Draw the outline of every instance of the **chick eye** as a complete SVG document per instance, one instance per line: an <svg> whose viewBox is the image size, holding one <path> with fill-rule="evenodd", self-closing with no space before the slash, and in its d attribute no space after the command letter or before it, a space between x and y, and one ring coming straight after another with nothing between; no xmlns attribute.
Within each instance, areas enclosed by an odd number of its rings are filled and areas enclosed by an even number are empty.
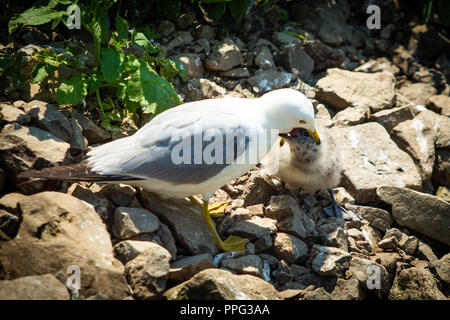
<svg viewBox="0 0 450 320"><path fill-rule="evenodd" d="M304 131L303 134L304 137L309 137L310 136L308 132L306 131Z"/></svg>

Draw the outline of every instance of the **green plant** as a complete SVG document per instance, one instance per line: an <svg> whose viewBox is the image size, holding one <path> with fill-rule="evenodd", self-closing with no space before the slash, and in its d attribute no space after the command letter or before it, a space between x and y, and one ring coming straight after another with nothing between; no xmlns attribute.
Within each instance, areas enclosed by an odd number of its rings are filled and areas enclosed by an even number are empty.
<svg viewBox="0 0 450 320"><path fill-rule="evenodd" d="M253 5L255 1L247 0L191 0L192 3L197 3L214 4L214 15L216 20L220 20L224 16L228 9L230 11L231 15L236 22L240 23L244 17L248 9Z"/></svg>
<svg viewBox="0 0 450 320"><path fill-rule="evenodd" d="M52 22L52 28L60 22L65 23L65 11L57 9L60 4L77 4L81 11L81 25L92 35L93 60L90 65L79 50L69 46L61 53L57 53L50 49L44 49L35 54L36 63L33 68L32 75L32 82L38 83L53 75L60 65L66 65L79 73L66 80L62 80L57 90L57 104L78 104L87 97L95 96L102 119L102 126L107 129L114 129L113 122L135 113L139 109L144 113L157 114L171 107L182 103L181 99L176 93L171 83L175 75L179 75L184 79L184 74L175 62L158 56L160 49L149 40L155 35L148 27L140 29L134 28L130 33L127 21L116 14L115 19L116 32L111 32L109 25L109 18L108 11L118 0L88 1L64 1L50 0L47 6L34 7L12 18L9 24L10 33L15 31L20 24L31 24L36 25ZM25 19L38 12L45 14L45 18L29 21ZM115 91L115 101L108 96L102 98L101 90L108 88L105 92ZM124 54L133 47L140 49L140 54L136 55L132 53Z"/></svg>
<svg viewBox="0 0 450 320"><path fill-rule="evenodd" d="M446 26L450 26L450 1L446 0L426 0L424 5L422 9L422 14L424 18L424 22L427 24L435 11L437 13L439 17Z"/></svg>

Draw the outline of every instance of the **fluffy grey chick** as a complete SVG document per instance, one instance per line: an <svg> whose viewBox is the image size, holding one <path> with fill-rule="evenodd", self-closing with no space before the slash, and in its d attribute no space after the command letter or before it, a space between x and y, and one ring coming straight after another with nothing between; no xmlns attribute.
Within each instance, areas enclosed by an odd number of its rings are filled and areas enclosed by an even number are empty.
<svg viewBox="0 0 450 320"><path fill-rule="evenodd" d="M286 183L286 187L290 190L294 190L301 189L308 192L314 192L325 188L329 191L333 204L333 210L324 210L330 215L342 218L342 213L345 209L341 208L335 199L332 190L339 184L342 170L341 165L341 153L337 148L334 140L323 127L318 126L317 130L322 143L317 144L307 130L299 128L294 130L287 134L280 134L280 142L274 146L270 153L262 162L263 170L267 173L278 178L282 181Z"/></svg>

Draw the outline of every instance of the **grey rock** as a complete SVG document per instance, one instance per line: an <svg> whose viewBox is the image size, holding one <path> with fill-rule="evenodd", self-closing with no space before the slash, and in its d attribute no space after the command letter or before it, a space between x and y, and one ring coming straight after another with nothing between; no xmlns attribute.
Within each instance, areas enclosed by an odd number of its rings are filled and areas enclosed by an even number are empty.
<svg viewBox="0 0 450 320"><path fill-rule="evenodd" d="M237 46L231 39L227 39L220 43L214 48L212 53L208 56L205 62L207 70L218 71L225 71L242 64L243 60L242 54Z"/></svg>
<svg viewBox="0 0 450 320"><path fill-rule="evenodd" d="M381 72L372 74L360 72L354 72L333 68L327 70L326 76L317 82L317 91L316 96L318 100L326 104L339 109L344 109L348 107L361 107L359 108L369 107L372 112L376 112L393 106L395 94L395 78L391 73Z"/></svg>
<svg viewBox="0 0 450 320"><path fill-rule="evenodd" d="M391 215L388 211L378 208L363 206L351 205L347 205L345 209L350 210L360 215L364 219L368 221L370 225L374 227L383 232L390 228L393 222L393 219Z"/></svg>
<svg viewBox="0 0 450 320"><path fill-rule="evenodd" d="M0 280L0 300L69 300L70 298L67 288L52 274L44 274L42 275L29 276L11 280Z"/></svg>
<svg viewBox="0 0 450 320"><path fill-rule="evenodd" d="M20 225L19 218L19 217L2 209L0 209L0 231L8 237L10 239L2 239L4 240L8 240L15 237L18 231ZM0 235L0 240L2 237L0 233Z"/></svg>
<svg viewBox="0 0 450 320"><path fill-rule="evenodd" d="M414 103L420 105L425 106L428 99L435 95L436 95L437 91L432 85L424 83L415 83L407 82L399 88L399 93L405 96L409 100Z"/></svg>
<svg viewBox="0 0 450 320"><path fill-rule="evenodd" d="M336 286L332 292L331 296L333 300L361 300L364 298L364 294L361 288L358 279L354 278L346 280L339 278L337 280Z"/></svg>
<svg viewBox="0 0 450 320"><path fill-rule="evenodd" d="M411 106L402 106L394 108L382 110L375 113L371 115L371 119L381 124L389 132L400 123L404 121L413 119L415 114Z"/></svg>
<svg viewBox="0 0 450 320"><path fill-rule="evenodd" d="M76 112L71 112L71 117L75 119L82 129L83 134L88 141L90 145L104 142L107 140L111 139L111 134L107 131L97 126L92 120L81 114Z"/></svg>
<svg viewBox="0 0 450 320"><path fill-rule="evenodd" d="M201 79L193 79L188 82L185 88L182 89L186 96L193 100L198 100L212 98L217 98L224 97L227 93L226 89L220 86L214 82L207 79L199 78Z"/></svg>
<svg viewBox="0 0 450 320"><path fill-rule="evenodd" d="M257 255L245 255L245 256L234 258L225 258L220 261L220 266L231 270L240 274L248 274L256 276L262 278L263 276L263 264L261 258Z"/></svg>
<svg viewBox="0 0 450 320"><path fill-rule="evenodd" d="M199 55L194 53L183 53L172 57L172 60L178 61L186 72L189 79L197 78L201 78L203 75L203 69L202 62Z"/></svg>
<svg viewBox="0 0 450 320"><path fill-rule="evenodd" d="M273 55L268 46L258 46L256 50L255 58L254 63L259 67L264 70L272 69L276 69L275 63L273 59Z"/></svg>
<svg viewBox="0 0 450 320"><path fill-rule="evenodd" d="M125 274L130 285L133 290L133 296L137 299L159 299L166 288L166 283L170 269L170 265L171 255L166 249L157 244L149 242L150 247L125 265Z"/></svg>
<svg viewBox="0 0 450 320"><path fill-rule="evenodd" d="M10 105L6 104L0 104L0 122L5 122L10 123L15 122L21 124L25 124L29 122L30 121L30 117L24 112L20 109Z"/></svg>
<svg viewBox="0 0 450 320"><path fill-rule="evenodd" d="M389 135L381 125L373 122L363 124L344 128L332 128L331 133L335 138L337 145L341 146L343 158L343 174L342 185L355 197L356 201L362 204L372 201L373 202L377 201L376 189L381 185L403 186L420 190L422 186L422 181L419 172L410 156L398 148L396 144L390 139Z"/></svg>
<svg viewBox="0 0 450 320"><path fill-rule="evenodd" d="M450 235L447 228L450 224L450 205L449 203L434 196L422 193L409 189L397 187L390 187L386 186L377 188L377 194L383 201L392 205L392 214L394 219L399 225L407 227L431 238L442 242L450 246Z"/></svg>
<svg viewBox="0 0 450 320"><path fill-rule="evenodd" d="M279 196L272 196L268 205L265 210L266 215L276 220L278 230L291 234L302 239L317 236L317 232L315 230L315 224L313 220L307 216L299 206L293 197L286 195Z"/></svg>
<svg viewBox="0 0 450 320"><path fill-rule="evenodd" d="M156 231L159 227L159 220L154 214L147 210L139 208L118 207L115 212L113 228L113 232L116 237L120 239L128 239L137 235L145 233L152 233Z"/></svg>
<svg viewBox="0 0 450 320"><path fill-rule="evenodd" d="M250 240L258 239L273 234L277 231L276 222L275 220L268 218L260 218L259 217L249 220L243 220L236 223L226 230L228 234L246 238Z"/></svg>
<svg viewBox="0 0 450 320"><path fill-rule="evenodd" d="M255 73L256 74L247 80L253 87L257 88L258 92L263 93L273 90L282 88L287 86L291 81L293 77L292 73L278 71L274 70L260 70Z"/></svg>
<svg viewBox="0 0 450 320"><path fill-rule="evenodd" d="M218 269L207 269L200 272L189 280L181 284L166 291L163 295L170 300L202 300L206 299L217 300L264 300L269 299L273 300L281 298L276 289L268 282L257 277L249 275L234 275L229 271Z"/></svg>
<svg viewBox="0 0 450 320"><path fill-rule="evenodd" d="M153 248L153 244L151 242L145 241L125 240L118 243L114 245L114 253L116 258L121 261L124 265L130 261L149 248Z"/></svg>
<svg viewBox="0 0 450 320"><path fill-rule="evenodd" d="M313 271L322 276L343 276L349 265L351 258L350 254L340 249L332 247L326 247L319 245L314 245L311 251L311 263Z"/></svg>
<svg viewBox="0 0 450 320"><path fill-rule="evenodd" d="M444 294L440 291L437 283L432 273L428 269L419 267L420 268L410 268L402 270L398 273L389 292L389 300L447 300Z"/></svg>
<svg viewBox="0 0 450 320"><path fill-rule="evenodd" d="M188 280L196 274L206 269L215 268L213 258L210 254L207 253L198 255L185 257L180 259L176 261L171 265L170 272L168 278L174 280L178 281L183 282Z"/></svg>
<svg viewBox="0 0 450 320"><path fill-rule="evenodd" d="M351 278L357 279L360 283L361 287L365 290L382 290L380 291L386 294L389 290L391 282L389 274L384 266L368 259L360 258L353 255L349 263L348 270L347 274L351 276ZM373 286L369 288L368 284Z"/></svg>
<svg viewBox="0 0 450 320"><path fill-rule="evenodd" d="M144 206L152 212L165 224L172 230L179 244L189 252L194 255L204 253L209 253L213 255L218 251L211 233L201 215L200 208L191 203L184 200L164 200L148 192L142 192L141 196L141 200Z"/></svg>
<svg viewBox="0 0 450 320"><path fill-rule="evenodd" d="M41 129L47 131L64 141L68 142L73 133L72 127L70 123L64 115L54 106L45 102L34 100L24 105L23 106L24 110L31 119L32 123Z"/></svg>
<svg viewBox="0 0 450 320"><path fill-rule="evenodd" d="M332 300L332 296L323 288L321 287L319 288L318 288L313 291L309 292L306 294L305 294L303 299L306 300Z"/></svg>
<svg viewBox="0 0 450 320"><path fill-rule="evenodd" d="M281 260L286 260L290 264L305 258L309 252L308 247L302 240L288 234L284 233L277 233L274 240L274 244L272 249L274 256Z"/></svg>
<svg viewBox="0 0 450 320"><path fill-rule="evenodd" d="M343 63L345 59L344 53L340 50L329 46L323 43L319 40L315 40L306 42L303 47L306 52L314 61L314 71L322 71L326 69L336 67Z"/></svg>
<svg viewBox="0 0 450 320"><path fill-rule="evenodd" d="M126 281L123 275L124 269L122 264L114 258L110 237L105 226L90 204L63 193L53 192L43 192L28 196L15 197L9 196L10 200L16 202L22 213L22 219L18 234L12 241L3 241L0 250L0 261L5 279L16 278L39 274L60 273L67 275L67 268L75 264L80 268L82 279L78 297L83 299L101 292L105 296L111 299L122 299L128 295L128 291ZM9 201L0 199L0 204Z"/></svg>

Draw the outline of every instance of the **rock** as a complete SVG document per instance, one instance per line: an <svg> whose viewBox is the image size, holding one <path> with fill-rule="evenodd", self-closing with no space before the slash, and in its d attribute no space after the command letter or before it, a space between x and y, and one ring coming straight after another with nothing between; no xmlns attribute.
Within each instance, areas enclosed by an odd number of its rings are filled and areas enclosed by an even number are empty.
<svg viewBox="0 0 450 320"><path fill-rule="evenodd" d="M306 52L314 61L314 67L313 71L322 71L329 68L333 68L339 66L344 62L345 58L344 53L340 50L329 46L323 43L319 40L315 40L313 41L309 41L304 44L303 48Z"/></svg>
<svg viewBox="0 0 450 320"><path fill-rule="evenodd" d="M159 33L164 37L170 36L175 30L175 24L170 21L166 20L161 20L163 21L160 21L157 31Z"/></svg>
<svg viewBox="0 0 450 320"><path fill-rule="evenodd" d="M432 265L436 265L438 263L438 259L432 248L428 245L422 241L418 241L417 254L417 256L421 259L431 262Z"/></svg>
<svg viewBox="0 0 450 320"><path fill-rule="evenodd" d="M428 99L425 106L429 109L437 113L439 113L448 117L450 116L450 97L442 94L440 95L435 95L429 98Z"/></svg>
<svg viewBox="0 0 450 320"><path fill-rule="evenodd" d="M125 265L125 273L128 281L133 291L133 296L137 299L159 299L165 290L170 267L171 254L166 249L157 244L149 242L151 248L149 248Z"/></svg>
<svg viewBox="0 0 450 320"><path fill-rule="evenodd" d="M72 135L69 141L68 141L71 147L71 149L76 150L80 152L84 152L87 151L88 143L87 139L83 136L82 131L82 129L78 122L73 118L71 118L68 120L72 128Z"/></svg>
<svg viewBox="0 0 450 320"><path fill-rule="evenodd" d="M159 227L159 220L154 214L147 210L139 208L118 207L115 212L113 230L114 235L119 239L128 239L136 236L140 234L148 233L152 233L156 231Z"/></svg>
<svg viewBox="0 0 450 320"><path fill-rule="evenodd" d="M367 106L365 107L349 107L343 110L336 113L332 120L334 121L337 126L351 126L363 123L370 117L370 110Z"/></svg>
<svg viewBox="0 0 450 320"><path fill-rule="evenodd" d="M169 276L169 279L176 280L180 282L183 282L188 280L196 274L206 269L215 268L213 258L210 254L206 253L198 255L185 257L178 260L171 265Z"/></svg>
<svg viewBox="0 0 450 320"><path fill-rule="evenodd" d="M381 240L378 244L378 246L386 251L394 251L397 247L398 240L394 237L388 237L390 238L385 238Z"/></svg>
<svg viewBox="0 0 450 320"><path fill-rule="evenodd" d="M403 106L379 111L371 115L371 120L375 121L379 123L389 132L395 127L403 121L410 120L414 118L414 112L410 106Z"/></svg>
<svg viewBox="0 0 450 320"><path fill-rule="evenodd" d="M363 206L351 205L347 205L345 209L350 210L360 215L364 219L368 221L370 225L374 227L383 232L390 228L393 222L393 219L391 215L388 211L378 208Z"/></svg>
<svg viewBox="0 0 450 320"><path fill-rule="evenodd" d="M401 260L400 256L395 253L392 253L380 252L375 254L375 256L372 256L371 259L372 260L386 268L387 272L390 274L395 274L397 262Z"/></svg>
<svg viewBox="0 0 450 320"><path fill-rule="evenodd" d="M190 80L185 88L182 88L183 92L192 100L198 100L212 98L219 98L224 97L227 93L226 89L218 85L214 82L207 79L199 78L201 79L196 79Z"/></svg>
<svg viewBox="0 0 450 320"><path fill-rule="evenodd" d="M229 235L233 235L245 238L250 240L259 239L264 237L273 234L277 231L276 221L272 219L268 218L260 218L256 217L256 218L249 220L243 220L238 222L234 224L226 231Z"/></svg>
<svg viewBox="0 0 450 320"><path fill-rule="evenodd" d="M348 107L361 107L359 108L370 107L371 112L376 112L393 106L395 94L395 78L391 73L385 72L381 72L372 74L361 72L354 72L335 68L327 70L326 76L319 80L316 85L317 88L316 99L326 104L338 109L344 109Z"/></svg>
<svg viewBox="0 0 450 320"><path fill-rule="evenodd" d="M161 245L165 248L171 253L172 257L175 257L177 253L177 249L175 240L169 228L164 224L160 222L160 226L158 230L156 231L156 235L161 241Z"/></svg>
<svg viewBox="0 0 450 320"><path fill-rule="evenodd" d="M237 45L230 39L226 39L218 44L213 50L213 51L206 59L205 63L208 70L217 71L224 71L229 70L243 63L243 58L241 53Z"/></svg>
<svg viewBox="0 0 450 320"><path fill-rule="evenodd" d="M277 189L272 180L266 175L259 170L255 171L251 171L249 175L247 180L244 185L242 194L239 198L244 200L244 207L257 204L266 203L270 198L273 194L277 193Z"/></svg>
<svg viewBox="0 0 450 320"><path fill-rule="evenodd" d="M361 232L362 232L366 243L368 247L366 247L367 251L370 252L375 253L381 250L378 248L379 237L377 234L375 229L370 226L366 224L364 224L361 228ZM358 245L361 245L361 242L357 242Z"/></svg>
<svg viewBox="0 0 450 320"><path fill-rule="evenodd" d="M362 232L360 230L353 228L351 228L347 230L347 234L348 236L353 238L353 239L361 241L364 240L364 236Z"/></svg>
<svg viewBox="0 0 450 320"><path fill-rule="evenodd" d="M443 185L450 188L450 150L446 149L436 149L436 161L433 169L432 180L433 183L439 185Z"/></svg>
<svg viewBox="0 0 450 320"><path fill-rule="evenodd" d="M188 78L190 79L197 78L201 78L203 75L203 68L201 60L199 55L194 53L183 53L172 57L172 60L180 62L183 68L187 73Z"/></svg>
<svg viewBox="0 0 450 320"><path fill-rule="evenodd" d="M22 213L22 219L18 234L13 240L2 242L0 249L0 262L2 266L3 278L7 280L26 276L61 273L64 278L68 267L72 265L78 266L81 271L81 287L78 293L81 299L100 293L109 299L121 299L127 296L127 285L123 274L124 270L122 264L114 258L110 238L103 223L95 212L93 207L85 202L66 194L54 192L44 192L28 196L14 197ZM1 204L6 200L4 196L0 201Z"/></svg>
<svg viewBox="0 0 450 320"><path fill-rule="evenodd" d="M3 169L0 168L0 193L4 193L4 189L6 185L7 178L6 174Z"/></svg>
<svg viewBox="0 0 450 320"><path fill-rule="evenodd" d="M274 244L272 250L275 257L281 260L286 260L288 264L292 264L306 257L308 253L308 246L301 240L295 237L285 233L277 233L274 240Z"/></svg>
<svg viewBox="0 0 450 320"><path fill-rule="evenodd" d="M311 253L311 257L310 257L312 269L315 272L319 275L324 276L343 276L349 265L349 261L351 260L351 255L348 253L340 249L332 247L325 247L317 244L312 247Z"/></svg>
<svg viewBox="0 0 450 320"><path fill-rule="evenodd" d="M448 285L450 284L450 253L444 255L435 266L437 274L438 274L439 278L443 281Z"/></svg>
<svg viewBox="0 0 450 320"><path fill-rule="evenodd" d="M338 188L333 189L333 193L336 200L340 205L345 206L355 204L355 200L346 189L342 187L338 187Z"/></svg>
<svg viewBox="0 0 450 320"><path fill-rule="evenodd" d="M432 85L424 83L415 83L407 82L399 88L399 92L412 102L419 105L425 106L428 99L435 95L436 95L437 91Z"/></svg>
<svg viewBox="0 0 450 320"><path fill-rule="evenodd" d="M67 288L52 274L46 274L42 275L24 277L13 280L0 280L0 300L69 300L70 298Z"/></svg>
<svg viewBox="0 0 450 320"><path fill-rule="evenodd" d="M28 128L17 124L6 124L0 133L0 162L3 168L7 169L11 175L30 169L41 169L45 167L65 164L69 163L69 157L68 152L70 145L49 133L40 129L32 127Z"/></svg>
<svg viewBox="0 0 450 320"><path fill-rule="evenodd" d="M286 86L291 82L292 78L292 74L290 73L273 70L260 70L255 73L256 74L247 80L253 87L257 88L258 92L263 93L273 90L282 88Z"/></svg>
<svg viewBox="0 0 450 320"><path fill-rule="evenodd" d="M173 49L181 46L188 45L192 43L194 39L189 31L176 31L172 34L174 38L166 45L167 52Z"/></svg>
<svg viewBox="0 0 450 320"><path fill-rule="evenodd" d="M435 150L434 146L437 133L436 130L436 119L433 112L429 111L423 111L413 119L402 122L393 128L391 136L400 148L408 153L419 167L423 180L429 180L431 177L435 160Z"/></svg>
<svg viewBox="0 0 450 320"><path fill-rule="evenodd" d="M263 266L262 261L260 257L256 255L247 255L242 257L223 259L220 262L220 266L231 270L240 274L248 274L256 276L262 278L263 276Z"/></svg>
<svg viewBox="0 0 450 320"><path fill-rule="evenodd" d="M196 28L196 35L198 39L202 39L213 40L215 39L215 28L209 25L205 24L201 25Z"/></svg>
<svg viewBox="0 0 450 320"><path fill-rule="evenodd" d="M30 121L30 117L20 109L10 105L6 104L0 104L0 122L14 123L13 122L20 124L25 124L29 122Z"/></svg>
<svg viewBox="0 0 450 320"><path fill-rule="evenodd" d="M104 196L78 183L74 183L68 188L67 194L71 195L92 205L97 213L105 223L108 227L112 227L114 213L116 209L113 204Z"/></svg>
<svg viewBox="0 0 450 320"><path fill-rule="evenodd" d="M107 131L99 127L90 119L79 113L75 112L71 112L71 117L75 119L77 123L81 126L84 137L88 140L90 146L91 145L104 142L107 140L111 139L111 134Z"/></svg>
<svg viewBox="0 0 450 320"><path fill-rule="evenodd" d="M0 233L0 240L8 240L14 238L17 234L20 225L19 218L19 217L14 214L7 212L6 210L0 209L0 231L6 235L9 239L2 239L2 235Z"/></svg>
<svg viewBox="0 0 450 320"><path fill-rule="evenodd" d="M218 269L207 269L200 272L188 281L181 284L166 291L164 295L168 300L202 300L206 299L215 300L270 300L281 299L276 289L269 283L257 277L249 275L234 275L229 271Z"/></svg>
<svg viewBox="0 0 450 320"><path fill-rule="evenodd" d="M193 255L204 253L209 253L213 255L218 251L213 237L201 215L200 208L191 203L184 200L163 200L153 194L146 192L142 192L141 196L141 200L144 206L153 213L165 224L172 230L174 235L180 244Z"/></svg>
<svg viewBox="0 0 450 320"><path fill-rule="evenodd" d="M346 280L339 278L337 280L336 286L331 294L332 300L362 300L364 297L363 291L362 291L358 280L354 278Z"/></svg>
<svg viewBox="0 0 450 320"><path fill-rule="evenodd" d="M352 256L351 260L348 267L347 276L353 279L357 279L359 282L361 287L368 291L376 289L386 294L389 290L391 282L389 275L385 267L375 262L368 259L365 259L354 256Z"/></svg>
<svg viewBox="0 0 450 320"><path fill-rule="evenodd" d="M408 255L413 256L415 253L418 247L418 239L414 236L410 236L408 237L404 237L407 239L403 239L398 242L398 244Z"/></svg>
<svg viewBox="0 0 450 320"><path fill-rule="evenodd" d="M441 186L441 188L440 186L436 192L436 195L437 197L442 199L448 202L450 202L450 190L448 188ZM1 189L1 187L0 186L0 191ZM0 183L0 185L1 185L1 181ZM0 174L1 176L1 171ZM1 177L0 179L1 180Z"/></svg>
<svg viewBox="0 0 450 320"><path fill-rule="evenodd" d="M239 68L230 69L232 70L222 71L220 74L223 76L233 78L247 78L251 76L251 74L249 70L245 67L237 67Z"/></svg>
<svg viewBox="0 0 450 320"><path fill-rule="evenodd" d="M318 288L313 291L306 293L303 298L305 300L332 300L332 296L323 288L321 287L319 288Z"/></svg>
<svg viewBox="0 0 450 320"><path fill-rule="evenodd" d="M256 254L257 253L263 252L269 249L273 246L273 240L271 236L267 235L266 235L261 238L257 240L254 242Z"/></svg>
<svg viewBox="0 0 450 320"><path fill-rule="evenodd" d="M304 239L317 236L317 232L315 230L315 224L313 220L307 216L299 206L293 197L286 195L280 196L272 196L268 205L265 210L266 215L276 220L278 230L291 234L296 237Z"/></svg>
<svg viewBox="0 0 450 320"><path fill-rule="evenodd" d="M245 209L249 210L253 217L254 216L264 217L264 204L255 204L257 205L252 205L245 208Z"/></svg>
<svg viewBox="0 0 450 320"><path fill-rule="evenodd" d="M399 225L407 227L431 238L442 242L450 246L450 236L448 230L450 223L450 205L449 203L434 196L408 189L399 187L387 186L377 188L377 194L381 200L392 205L392 214L394 219Z"/></svg>
<svg viewBox="0 0 450 320"><path fill-rule="evenodd" d="M256 48L256 50L254 63L259 67L264 70L272 69L276 69L275 62L274 62L272 53L269 48L269 47L265 46L261 46Z"/></svg>
<svg viewBox="0 0 450 320"><path fill-rule="evenodd" d="M385 129L379 124L371 122L355 126L343 128L332 128L330 134L334 136L337 145L342 149L343 178L340 183L355 197L356 201L363 204L377 199L376 194L376 188L382 185L402 186L419 190L421 190L422 183L419 172L410 156L399 149L391 139Z"/></svg>
<svg viewBox="0 0 450 320"><path fill-rule="evenodd" d="M153 244L151 242L145 241L125 240L118 243L114 245L114 249L115 257L123 263L124 265L130 261L149 248L153 248Z"/></svg>
<svg viewBox="0 0 450 320"><path fill-rule="evenodd" d="M24 110L31 119L31 122L41 129L49 132L55 136L66 142L68 142L73 133L72 127L70 123L64 115L54 106L45 102L34 100L24 105L23 106Z"/></svg>
<svg viewBox="0 0 450 320"><path fill-rule="evenodd" d="M397 66L393 65L391 61L384 57L381 57L376 59L372 59L354 69L353 71L359 71L371 73L382 72L382 71L387 72L389 72L393 74L397 74L401 71L400 70Z"/></svg>
<svg viewBox="0 0 450 320"><path fill-rule="evenodd" d="M120 207L125 207L132 206L132 202L136 195L136 190L132 187L128 185L124 184L106 184L97 192L97 194L105 197L117 206Z"/></svg>
<svg viewBox="0 0 450 320"><path fill-rule="evenodd" d="M287 70L294 75L298 77L304 81L308 81L314 69L314 60L303 50L298 42L294 42L290 44L283 47L278 57L277 61L283 68Z"/></svg>
<svg viewBox="0 0 450 320"><path fill-rule="evenodd" d="M347 236L347 232L343 228L343 221L335 219L327 219L324 223L318 226L317 230L319 237L320 244L329 247L334 247L339 248L345 251L348 251Z"/></svg>
<svg viewBox="0 0 450 320"><path fill-rule="evenodd" d="M439 289L436 281L432 274L427 268L410 268L402 270L397 274L392 287L389 293L389 300L448 300Z"/></svg>

